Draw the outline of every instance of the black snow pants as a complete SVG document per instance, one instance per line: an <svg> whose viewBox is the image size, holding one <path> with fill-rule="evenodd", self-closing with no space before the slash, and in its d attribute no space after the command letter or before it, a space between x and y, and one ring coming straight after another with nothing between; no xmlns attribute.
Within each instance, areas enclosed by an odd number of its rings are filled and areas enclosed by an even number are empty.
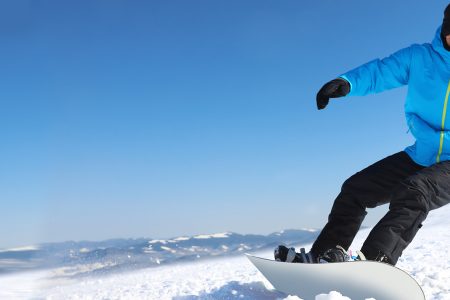
<svg viewBox="0 0 450 300"><path fill-rule="evenodd" d="M335 200L327 223L313 245L311 251L318 254L337 245L341 246L345 249L349 248L367 213L365 208L372 208L383 204L390 203L388 212L376 225L369 234L361 249L368 259L376 259L369 256L380 251L394 264L422 226L422 223L426 218L429 211L450 203L450 161L439 162L429 167L424 167L416 163L403 151L387 157L353 175L344 182L340 193Z"/></svg>

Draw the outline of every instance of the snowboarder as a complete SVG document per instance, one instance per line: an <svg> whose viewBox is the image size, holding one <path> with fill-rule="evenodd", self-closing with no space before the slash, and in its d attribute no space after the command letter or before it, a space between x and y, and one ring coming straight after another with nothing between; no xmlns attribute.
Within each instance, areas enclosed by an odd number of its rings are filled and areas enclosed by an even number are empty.
<svg viewBox="0 0 450 300"><path fill-rule="evenodd" d="M310 263L325 262L338 262L348 260L347 252L366 214L366 209L389 203L389 211L373 228L363 245L358 258L384 262L394 265L421 227L429 212L450 203L450 120L446 121L450 90L450 4L445 8L443 23L438 29L432 43L414 44L398 51L386 58L373 60L334 79L324 85L317 94L317 106L319 110L323 109L329 104L329 99L347 96L360 96L383 91L405 85L409 85L405 105L405 112L407 124L416 141L404 150L389 156L358 172L344 182L341 191L334 202L326 224L308 254L302 248L300 253L296 253L294 248L279 246L275 249L275 259L280 261Z"/></svg>

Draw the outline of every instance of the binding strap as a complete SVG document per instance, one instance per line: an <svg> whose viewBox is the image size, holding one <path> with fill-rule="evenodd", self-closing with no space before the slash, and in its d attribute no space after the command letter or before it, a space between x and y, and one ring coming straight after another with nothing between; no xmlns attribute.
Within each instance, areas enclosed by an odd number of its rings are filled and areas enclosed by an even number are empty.
<svg viewBox="0 0 450 300"><path fill-rule="evenodd" d="M302 262L309 262L305 251L305 248L301 248L300 251L301 258Z"/></svg>
<svg viewBox="0 0 450 300"><path fill-rule="evenodd" d="M356 259L363 260L367 260L365 256L361 251L357 250L356 252L358 256L358 258Z"/></svg>
<svg viewBox="0 0 450 300"><path fill-rule="evenodd" d="M286 262L293 262L296 256L296 253L294 248L289 248L286 259Z"/></svg>

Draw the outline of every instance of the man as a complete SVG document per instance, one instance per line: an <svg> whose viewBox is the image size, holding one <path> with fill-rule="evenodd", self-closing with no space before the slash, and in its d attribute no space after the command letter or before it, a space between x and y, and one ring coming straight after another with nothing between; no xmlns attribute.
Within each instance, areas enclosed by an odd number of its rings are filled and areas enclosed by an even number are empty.
<svg viewBox="0 0 450 300"><path fill-rule="evenodd" d="M409 85L405 106L406 120L411 132L416 140L415 144L402 151L387 157L348 178L342 185L342 189L334 203L327 223L314 243L309 253L302 248L300 253L295 253L295 249L279 246L275 251L275 258L280 261L309 263L326 262L337 262L349 260L346 252L351 244L366 214L366 208L372 208L390 202L388 213L373 228L362 247L358 258L384 262L395 265L402 252L414 238L430 210L436 209L450 202L450 118L447 114L450 90L450 3L445 10L442 26L439 27L431 44L414 45L401 50L382 60L374 60L340 76L324 85L317 94L317 106L319 110L327 106L330 98L356 95L360 96L383 91L404 85Z"/></svg>

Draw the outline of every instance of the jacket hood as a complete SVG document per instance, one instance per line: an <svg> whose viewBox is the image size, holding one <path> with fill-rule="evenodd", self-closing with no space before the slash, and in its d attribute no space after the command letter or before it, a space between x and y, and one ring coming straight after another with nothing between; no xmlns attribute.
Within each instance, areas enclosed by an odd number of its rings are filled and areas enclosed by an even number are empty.
<svg viewBox="0 0 450 300"><path fill-rule="evenodd" d="M441 37L441 27L443 26L439 26L436 31L434 38L432 42L432 46L435 51L438 52L445 61L450 64L450 51L449 51L444 48L443 41Z"/></svg>

